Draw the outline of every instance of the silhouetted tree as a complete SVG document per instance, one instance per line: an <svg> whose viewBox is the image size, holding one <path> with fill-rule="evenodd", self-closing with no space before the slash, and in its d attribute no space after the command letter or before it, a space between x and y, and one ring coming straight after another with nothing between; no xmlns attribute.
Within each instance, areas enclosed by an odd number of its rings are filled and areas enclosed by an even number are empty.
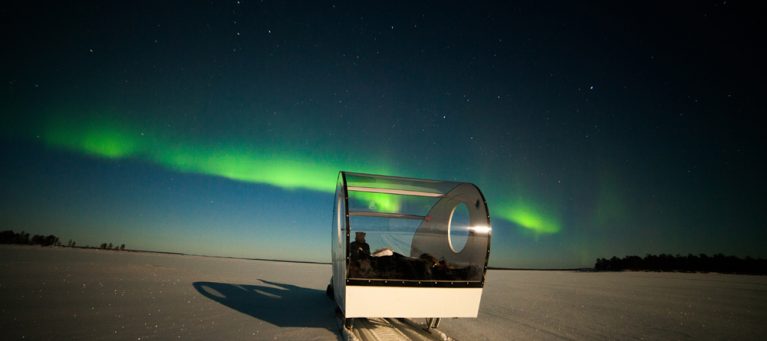
<svg viewBox="0 0 767 341"><path fill-rule="evenodd" d="M31 244L30 237L29 233L22 231L17 237L15 244Z"/></svg>
<svg viewBox="0 0 767 341"><path fill-rule="evenodd" d="M0 233L0 244L13 244L17 243L18 234L17 234L10 230L5 230L1 232Z"/></svg>
<svg viewBox="0 0 767 341"><path fill-rule="evenodd" d="M41 245L42 246L50 246L55 245L59 243L59 238L54 235L49 235L44 237L42 242Z"/></svg>
<svg viewBox="0 0 767 341"><path fill-rule="evenodd" d="M122 251L123 250L125 250L125 244L121 244L119 249Z"/></svg>
<svg viewBox="0 0 767 341"><path fill-rule="evenodd" d="M31 240L31 244L40 245L42 245L44 242L45 237L41 235L37 235L37 234L33 236Z"/></svg>

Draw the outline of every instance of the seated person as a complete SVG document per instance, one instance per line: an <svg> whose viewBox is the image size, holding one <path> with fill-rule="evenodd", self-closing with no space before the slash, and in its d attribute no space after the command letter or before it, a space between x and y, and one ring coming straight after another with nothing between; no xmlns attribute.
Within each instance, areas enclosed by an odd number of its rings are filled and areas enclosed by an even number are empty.
<svg viewBox="0 0 767 341"><path fill-rule="evenodd" d="M350 254L353 259L365 258L370 256L370 246L366 243L365 239L366 233L364 232L355 232L355 241L350 244Z"/></svg>
<svg viewBox="0 0 767 341"><path fill-rule="evenodd" d="M350 260L348 269L350 277L361 278L369 278L375 275L371 263L370 248L365 239L365 232L356 232L355 241L350 243L349 250Z"/></svg>

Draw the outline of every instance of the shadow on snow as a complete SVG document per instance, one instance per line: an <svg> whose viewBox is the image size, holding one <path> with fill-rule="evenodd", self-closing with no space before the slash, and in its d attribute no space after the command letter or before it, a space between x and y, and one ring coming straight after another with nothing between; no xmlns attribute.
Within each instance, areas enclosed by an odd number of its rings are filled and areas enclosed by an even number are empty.
<svg viewBox="0 0 767 341"><path fill-rule="evenodd" d="M259 280L264 285L253 285L207 282L194 282L193 286L201 294L210 299L235 310L280 327L324 328L337 333L335 321L334 303L327 298L324 291L300 287L288 284Z"/></svg>

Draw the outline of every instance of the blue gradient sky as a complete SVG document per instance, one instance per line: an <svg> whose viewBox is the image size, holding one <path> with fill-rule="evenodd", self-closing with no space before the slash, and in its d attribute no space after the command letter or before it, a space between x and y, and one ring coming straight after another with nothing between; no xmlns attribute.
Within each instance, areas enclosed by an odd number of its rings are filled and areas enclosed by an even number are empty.
<svg viewBox="0 0 767 341"><path fill-rule="evenodd" d="M0 137L0 228L57 235L81 244L124 243L130 248L242 257L329 261L332 188L339 170L474 182L486 193L494 229L491 266L548 268L592 266L596 258L651 253L719 253L765 258L764 143L754 119L763 112L765 52L754 36L764 25L742 4L691 2L686 4L580 5L553 2L534 5L318 2L294 3L237 1L209 3L165 2L4 5L3 31L9 33L9 45L1 67L3 82Z"/></svg>

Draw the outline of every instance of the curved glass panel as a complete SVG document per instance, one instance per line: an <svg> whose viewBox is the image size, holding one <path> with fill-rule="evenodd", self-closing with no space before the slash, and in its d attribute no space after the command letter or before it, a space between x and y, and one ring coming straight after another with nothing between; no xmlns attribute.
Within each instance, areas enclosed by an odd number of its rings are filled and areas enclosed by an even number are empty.
<svg viewBox="0 0 767 341"><path fill-rule="evenodd" d="M334 199L334 206L332 223L331 244L331 251L333 274L332 278L335 297L337 302L342 302L343 298L343 279L347 276L346 271L346 258L347 240L346 233L347 229L346 222L346 214L345 193L343 178L343 173L340 173L337 181L336 192Z"/></svg>

